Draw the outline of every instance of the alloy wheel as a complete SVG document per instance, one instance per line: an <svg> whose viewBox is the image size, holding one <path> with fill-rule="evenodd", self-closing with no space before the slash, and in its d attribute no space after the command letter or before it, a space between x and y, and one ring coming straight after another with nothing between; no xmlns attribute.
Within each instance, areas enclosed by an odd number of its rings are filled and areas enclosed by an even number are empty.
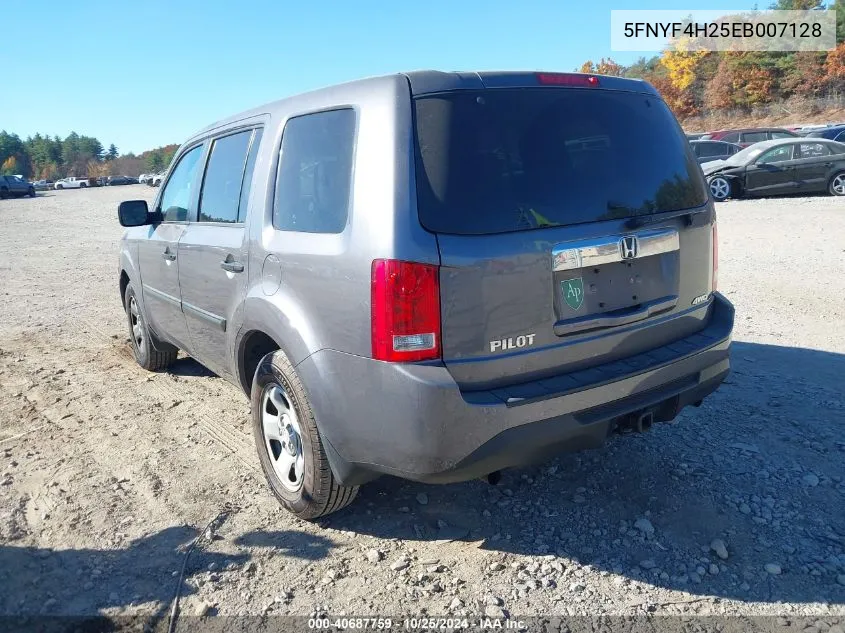
<svg viewBox="0 0 845 633"><path fill-rule="evenodd" d="M711 193L716 200L723 200L727 198L730 192L730 184L725 178L717 177L711 180L709 184Z"/></svg>
<svg viewBox="0 0 845 633"><path fill-rule="evenodd" d="M270 384L264 391L261 402L261 419L265 446L274 471L283 486L290 492L297 492L302 486L304 478L304 456L302 440L302 432L294 406L284 389L279 384Z"/></svg>

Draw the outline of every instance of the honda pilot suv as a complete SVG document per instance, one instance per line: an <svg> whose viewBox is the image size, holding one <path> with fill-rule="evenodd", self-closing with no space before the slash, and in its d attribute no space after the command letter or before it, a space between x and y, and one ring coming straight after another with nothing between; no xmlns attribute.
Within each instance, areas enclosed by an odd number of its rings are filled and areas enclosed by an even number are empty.
<svg viewBox="0 0 845 633"><path fill-rule="evenodd" d="M716 216L700 169L678 124L654 88L639 80L580 74L509 72L451 73L423 71L362 80L289 98L232 117L194 134L177 152L151 208L142 200L121 203L120 287L135 358L147 371L165 368L182 350L250 395L255 446L268 483L283 506L301 518L313 519L350 504L360 485L384 473L424 482L458 482L549 458L562 451L598 447L613 430L644 430L711 394L728 374L733 308L716 290Z"/></svg>

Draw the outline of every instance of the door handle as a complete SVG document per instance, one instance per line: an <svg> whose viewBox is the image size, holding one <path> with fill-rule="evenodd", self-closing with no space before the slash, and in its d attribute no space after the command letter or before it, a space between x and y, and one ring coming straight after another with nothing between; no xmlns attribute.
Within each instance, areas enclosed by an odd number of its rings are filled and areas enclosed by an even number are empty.
<svg viewBox="0 0 845 633"><path fill-rule="evenodd" d="M236 261L231 261L225 260L220 263L221 268L229 272L236 273L240 273L244 271L244 267L243 263Z"/></svg>
<svg viewBox="0 0 845 633"><path fill-rule="evenodd" d="M176 259L176 254L171 252L169 248L169 246L162 254L162 258L169 261L175 261Z"/></svg>

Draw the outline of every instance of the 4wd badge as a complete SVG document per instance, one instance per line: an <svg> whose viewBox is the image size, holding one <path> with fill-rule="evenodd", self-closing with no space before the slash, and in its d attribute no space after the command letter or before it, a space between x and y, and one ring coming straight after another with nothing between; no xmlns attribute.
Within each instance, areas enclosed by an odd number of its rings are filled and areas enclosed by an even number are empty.
<svg viewBox="0 0 845 633"><path fill-rule="evenodd" d="M561 281L561 289L565 303L574 310L578 310L582 305L584 297L584 290L582 278L581 277Z"/></svg>

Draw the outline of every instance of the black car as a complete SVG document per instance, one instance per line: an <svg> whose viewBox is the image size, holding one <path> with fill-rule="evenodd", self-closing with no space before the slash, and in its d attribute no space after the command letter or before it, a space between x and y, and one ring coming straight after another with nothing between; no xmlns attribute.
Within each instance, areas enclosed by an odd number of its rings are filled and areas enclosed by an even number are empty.
<svg viewBox="0 0 845 633"><path fill-rule="evenodd" d="M134 184L138 184L138 180L139 179L125 176L110 176L107 180L106 184L110 186L125 185Z"/></svg>
<svg viewBox="0 0 845 633"><path fill-rule="evenodd" d="M17 176L0 176L0 199L28 196L33 197L37 196L33 184Z"/></svg>
<svg viewBox="0 0 845 633"><path fill-rule="evenodd" d="M813 130L806 134L806 138L822 138L837 141L845 144L845 125L837 125L824 128Z"/></svg>
<svg viewBox="0 0 845 633"><path fill-rule="evenodd" d="M737 153L723 161L714 161L701 166L713 197L718 202L729 197L762 196L797 193L827 192L832 195L845 196L845 144L820 138L807 139L783 139L760 142Z"/></svg>
<svg viewBox="0 0 845 633"><path fill-rule="evenodd" d="M722 141L700 140L694 140L689 142L694 154L697 158L699 163L702 164L717 160L724 160L742 150L740 146L735 144Z"/></svg>

